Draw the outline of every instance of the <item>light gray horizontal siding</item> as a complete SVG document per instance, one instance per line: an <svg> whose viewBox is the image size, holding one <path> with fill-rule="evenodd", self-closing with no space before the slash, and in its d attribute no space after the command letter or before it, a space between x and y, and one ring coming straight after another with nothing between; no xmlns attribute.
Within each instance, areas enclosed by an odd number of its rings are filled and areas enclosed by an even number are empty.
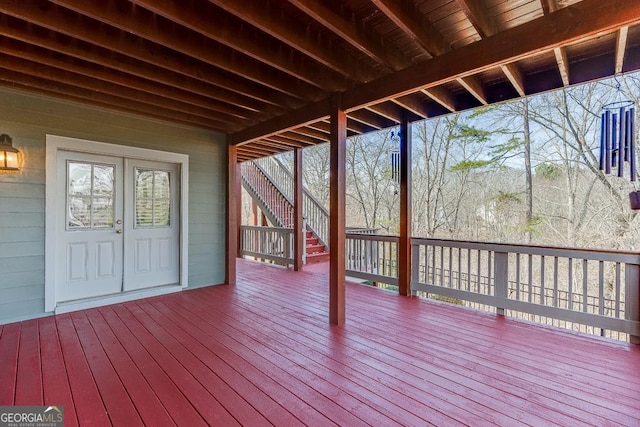
<svg viewBox="0 0 640 427"><path fill-rule="evenodd" d="M45 168L46 134L50 134L96 141L186 154L190 156L189 279L190 288L222 283L224 279L224 265L226 148L224 135L208 131L66 101L0 87L0 133L6 133L13 137L14 146L22 152L24 166L18 174L0 174L0 323L43 315L44 305Z"/></svg>

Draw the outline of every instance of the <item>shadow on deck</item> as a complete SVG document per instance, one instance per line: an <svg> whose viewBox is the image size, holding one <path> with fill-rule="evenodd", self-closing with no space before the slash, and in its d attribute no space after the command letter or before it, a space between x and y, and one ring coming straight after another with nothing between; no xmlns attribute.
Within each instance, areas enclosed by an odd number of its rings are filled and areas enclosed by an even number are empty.
<svg viewBox="0 0 640 427"><path fill-rule="evenodd" d="M298 425L486 425L640 425L640 348L414 298L405 298L373 288L352 284L347 286L347 324L343 327L328 326L328 273L326 263L309 266L301 273L238 259L238 283L236 287L216 286L3 326L0 330L0 405L64 405L66 424L118 425Z"/></svg>

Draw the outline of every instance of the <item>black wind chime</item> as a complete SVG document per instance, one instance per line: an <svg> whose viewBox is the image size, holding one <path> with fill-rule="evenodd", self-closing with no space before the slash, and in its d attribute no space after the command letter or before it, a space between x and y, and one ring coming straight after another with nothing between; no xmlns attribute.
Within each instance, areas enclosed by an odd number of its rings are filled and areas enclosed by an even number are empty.
<svg viewBox="0 0 640 427"><path fill-rule="evenodd" d="M629 177L631 182L635 182L637 178L635 144L635 103L627 99L622 99L604 105L601 117L601 127L599 169L607 174L611 174L614 168L618 177L624 177L626 165L629 165ZM632 209L640 209L640 192L636 191L629 194ZM617 93L620 94L620 83L617 81Z"/></svg>
<svg viewBox="0 0 640 427"><path fill-rule="evenodd" d="M400 153L399 149L400 143L400 132L396 133L393 130L390 135L393 148L391 152L391 177L394 182L399 185L400 181ZM396 184L395 194L398 194L398 189Z"/></svg>

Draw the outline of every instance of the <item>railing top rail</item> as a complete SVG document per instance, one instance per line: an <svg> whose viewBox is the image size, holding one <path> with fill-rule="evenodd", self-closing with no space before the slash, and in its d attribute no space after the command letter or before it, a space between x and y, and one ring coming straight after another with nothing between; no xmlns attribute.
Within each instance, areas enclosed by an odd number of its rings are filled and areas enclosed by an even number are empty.
<svg viewBox="0 0 640 427"><path fill-rule="evenodd" d="M304 195L311 199L314 204L324 213L329 217L329 212L315 197L312 193L305 188L303 188ZM292 180L294 177L293 172L289 170L286 165L274 156L269 157L272 158L286 173Z"/></svg>
<svg viewBox="0 0 640 427"><path fill-rule="evenodd" d="M240 228L248 230L265 231L281 232L288 233L293 233L293 228L283 227L258 226L246 225L241 225Z"/></svg>
<svg viewBox="0 0 640 427"><path fill-rule="evenodd" d="M348 239L361 240L372 241L395 242L399 242L399 236L389 235L364 234L357 233L346 233L346 238Z"/></svg>
<svg viewBox="0 0 640 427"><path fill-rule="evenodd" d="M277 189L284 198L292 205L294 205L292 201L286 193L272 178L267 172L256 160L251 161L254 165L264 176L269 178L268 181L273 187Z"/></svg>
<svg viewBox="0 0 640 427"><path fill-rule="evenodd" d="M486 250L498 252L508 252L521 254L573 258L601 261L619 262L640 265L640 253L634 252L605 250L601 249L575 248L570 248L547 246L536 246L501 243L490 243L444 239L420 238L411 238L411 245L423 245L441 246L467 249Z"/></svg>

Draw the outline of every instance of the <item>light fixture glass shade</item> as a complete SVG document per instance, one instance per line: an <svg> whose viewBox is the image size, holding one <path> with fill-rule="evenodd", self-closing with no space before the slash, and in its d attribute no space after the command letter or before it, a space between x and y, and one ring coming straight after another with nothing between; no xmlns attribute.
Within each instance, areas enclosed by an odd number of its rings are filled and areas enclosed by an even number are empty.
<svg viewBox="0 0 640 427"><path fill-rule="evenodd" d="M19 160L18 155L19 151L12 147L12 139L9 135L3 134L0 137L0 171L19 171Z"/></svg>

